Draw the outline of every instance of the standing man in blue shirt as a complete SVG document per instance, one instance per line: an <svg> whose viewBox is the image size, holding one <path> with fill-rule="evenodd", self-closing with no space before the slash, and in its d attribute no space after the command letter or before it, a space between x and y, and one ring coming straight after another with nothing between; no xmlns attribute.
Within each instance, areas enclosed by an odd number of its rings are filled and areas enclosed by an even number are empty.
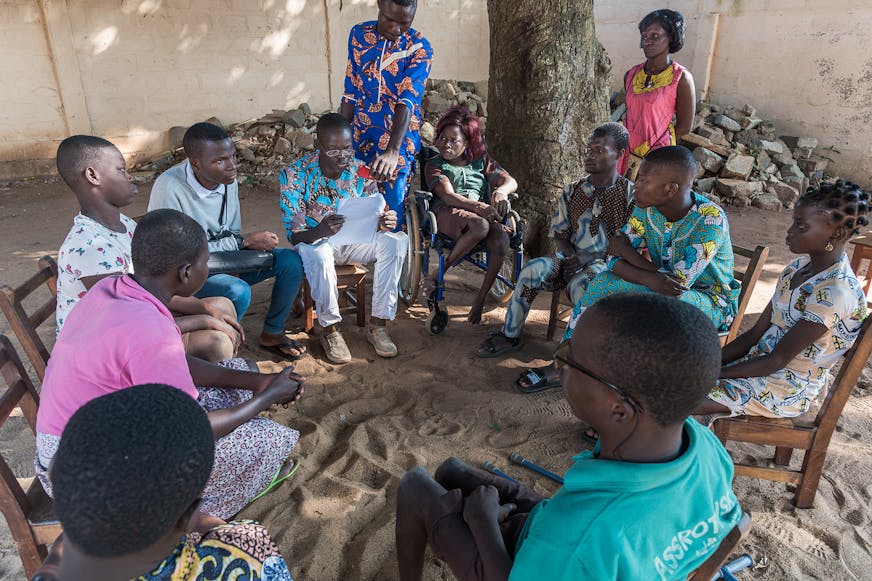
<svg viewBox="0 0 872 581"><path fill-rule="evenodd" d="M353 145L358 157L370 166L372 178L382 181L383 195L391 210L396 212L401 223L404 215L403 202L420 146L421 102L430 70L433 52L429 40L411 27L417 8L417 0L378 0L378 19L357 24L351 29L348 46L348 60L340 112L353 126Z"/></svg>

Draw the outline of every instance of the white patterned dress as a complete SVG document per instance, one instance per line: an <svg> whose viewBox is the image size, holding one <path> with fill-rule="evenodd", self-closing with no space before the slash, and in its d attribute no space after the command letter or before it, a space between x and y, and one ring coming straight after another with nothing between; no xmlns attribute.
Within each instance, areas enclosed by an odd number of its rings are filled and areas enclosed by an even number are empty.
<svg viewBox="0 0 872 581"><path fill-rule="evenodd" d="M793 359L785 368L765 377L722 379L708 397L729 408L733 413L769 417L796 417L806 412L821 393L825 393L830 378L829 370L852 345L857 338L867 312L866 299L861 285L851 268L847 256L843 255L836 264L810 278L794 289L790 288L792 277L810 261L806 256L796 259L787 266L781 275L771 302L772 308L771 324L757 344L741 361L770 354L775 346L794 325L803 320L826 325L827 332Z"/></svg>

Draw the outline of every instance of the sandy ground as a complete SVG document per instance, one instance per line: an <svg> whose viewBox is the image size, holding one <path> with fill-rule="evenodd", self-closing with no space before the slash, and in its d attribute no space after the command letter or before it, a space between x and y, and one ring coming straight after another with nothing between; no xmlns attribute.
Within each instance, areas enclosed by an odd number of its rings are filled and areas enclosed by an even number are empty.
<svg viewBox="0 0 872 581"><path fill-rule="evenodd" d="M506 359L480 360L472 352L484 337L499 326L505 310L492 306L481 326L470 326L463 320L481 275L459 268L448 277L448 300L452 317L448 329L440 336L429 336L422 325L427 309L418 305L400 313L391 332L402 353L395 361L378 359L349 315L343 329L355 360L341 367L327 363L316 341L309 342L313 355L299 363L297 370L308 377L306 396L295 409L275 411L272 418L301 430L302 436L296 454L302 466L294 479L241 513L268 526L297 579L395 579L394 510L396 483L405 470L419 464L434 470L443 457L454 454L476 464L489 459L544 494L555 491L552 483L507 463L507 456L514 450L559 474L569 466L571 456L585 447L581 436L583 425L572 417L559 389L528 397L516 392L511 384L524 367L545 363L555 345L544 340L549 294L539 296L525 333L526 349ZM739 478L734 487L743 507L753 515L753 530L741 549L753 555L759 566L739 576L748 579L872 579L872 509L868 508L872 496L872 389L866 380L849 401L831 446L814 509L797 511L784 484ZM34 271L36 258L56 252L77 209L73 196L58 182L37 180L0 188L0 282L19 283ZM730 209L733 241L743 245L769 244L772 254L755 293L746 324L752 324L770 297L776 277L791 256L783 243L790 213ZM245 229L269 229L281 233L275 193L267 188L242 190ZM19 416L0 433L0 448L20 477L32 476L33 440ZM267 305L269 282L256 286L253 304L245 320L249 346L242 354L256 358L267 371L281 367L266 354L251 348ZM4 522L0 525L0 579L23 578L15 548ZM432 580L453 578L446 567L429 558L424 577ZM144 213L149 185L145 185L128 215ZM300 320L291 318L287 328L301 340ZM44 325L41 332L49 343L54 337L54 323ZM731 449L742 457L754 451L754 447ZM9 333L6 321L0 321L0 332Z"/></svg>

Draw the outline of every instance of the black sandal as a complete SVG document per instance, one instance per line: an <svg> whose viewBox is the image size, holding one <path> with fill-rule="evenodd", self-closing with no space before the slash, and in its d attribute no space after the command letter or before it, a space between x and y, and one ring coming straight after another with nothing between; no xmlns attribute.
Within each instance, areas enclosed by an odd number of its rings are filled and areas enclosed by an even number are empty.
<svg viewBox="0 0 872 581"><path fill-rule="evenodd" d="M549 380L547 376L538 369L529 368L516 380L515 385L518 390L522 393L528 394L535 393L549 389L560 387L562 384L560 380ZM524 386L521 382L526 379L529 385Z"/></svg>
<svg viewBox="0 0 872 581"><path fill-rule="evenodd" d="M512 338L506 336L502 331L491 333L487 339L486 339L475 353L481 358L493 358L519 350L523 345L520 337ZM506 341L502 344L502 348L498 348L495 339L497 337L501 337Z"/></svg>

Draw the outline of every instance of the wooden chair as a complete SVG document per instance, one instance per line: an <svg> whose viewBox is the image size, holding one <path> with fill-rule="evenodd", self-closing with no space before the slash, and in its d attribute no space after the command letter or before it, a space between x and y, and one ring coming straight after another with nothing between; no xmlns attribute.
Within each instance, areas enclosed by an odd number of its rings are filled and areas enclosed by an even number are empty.
<svg viewBox="0 0 872 581"><path fill-rule="evenodd" d="M39 326L55 313L56 307L57 281L58 271L56 262L49 256L44 256L37 261L39 271L19 286L13 289L5 285L0 288L0 307L41 381L44 377L49 354L48 350L36 331ZM44 283L51 292L49 299L37 308L32 315L27 315L23 302Z"/></svg>
<svg viewBox="0 0 872 581"><path fill-rule="evenodd" d="M717 550L701 565L692 573L688 576L687 581L708 581L716 575L727 559L736 549L740 542L746 537L750 530L751 520L749 513L743 513L738 523L727 535L721 542Z"/></svg>
<svg viewBox="0 0 872 581"><path fill-rule="evenodd" d="M854 247L851 260L851 266L858 278L862 282L865 294L868 298L870 288L872 285L872 263L868 266L864 276L860 276L861 267L864 260L868 260L872 261L872 232L868 232L849 240ZM872 305L872 301L867 300L867 304Z"/></svg>
<svg viewBox="0 0 872 581"><path fill-rule="evenodd" d="M794 505L799 508L809 508L813 505L830 441L844 407L858 379L872 352L872 334L868 331L872 323L872 317L867 317L856 342L847 353L836 377L814 418L809 418L809 414L796 418L769 418L746 416L718 419L713 426L714 433L725 445L728 440L775 446L774 467L768 467L736 463L735 475L766 479L795 485ZM794 449L805 450L802 467L798 471L788 467Z"/></svg>
<svg viewBox="0 0 872 581"><path fill-rule="evenodd" d="M748 263L744 271L734 267L734 277L741 282L741 290L738 298L737 313L727 332L720 334L722 346L730 342L738 336L743 318L757 282L763 271L769 252L768 247L759 245L753 250L732 244L734 254L748 258Z"/></svg>
<svg viewBox="0 0 872 581"><path fill-rule="evenodd" d="M361 265L338 265L335 267L337 276L337 285L339 292L340 312L346 312L352 310L356 312L357 326L366 327L366 277L369 272L367 268ZM308 334L314 328L315 312L315 307L307 279L304 277L303 282L305 325L305 330ZM354 290L353 296L349 291Z"/></svg>
<svg viewBox="0 0 872 581"><path fill-rule="evenodd" d="M4 458L0 455L0 508L10 529L26 574L28 578L34 575L47 555L46 545L53 543L63 530L52 510L52 502L43 489L38 478L34 478L26 491L22 487ZM20 408L35 436L37 410L39 403L39 397L9 339L0 334L0 371L8 387L0 401L0 426L4 425L16 407Z"/></svg>
<svg viewBox="0 0 872 581"><path fill-rule="evenodd" d="M741 282L742 286L738 300L737 314L728 331L720 334L722 345L730 342L738 335L743 318L756 284L764 268L769 252L768 247L759 245L753 250L733 244L733 251L735 255L742 256L749 259L748 264L745 269L734 268L734 277ZM562 291L552 293L552 298L546 337L548 341L553 339L558 319L562 319L571 309L573 305L563 302L566 297L566 293ZM561 311L561 305L569 307Z"/></svg>

